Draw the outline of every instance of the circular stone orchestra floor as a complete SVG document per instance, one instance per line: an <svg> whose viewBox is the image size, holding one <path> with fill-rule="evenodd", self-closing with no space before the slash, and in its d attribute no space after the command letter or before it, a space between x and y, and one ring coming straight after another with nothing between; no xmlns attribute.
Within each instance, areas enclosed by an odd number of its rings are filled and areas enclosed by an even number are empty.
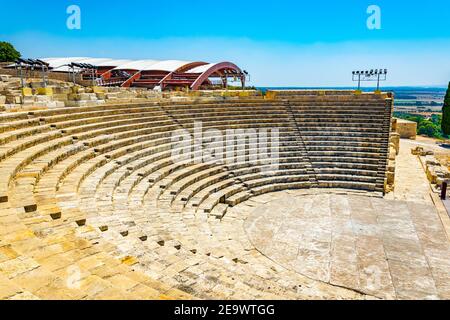
<svg viewBox="0 0 450 320"><path fill-rule="evenodd" d="M381 198L353 195L334 194L311 191L280 192L280 197L256 208L245 222L245 228L251 242L261 253L282 266L308 277L338 286L345 287L382 298L415 299L450 299L450 245L438 215L434 207L426 204L410 202L385 200Z"/></svg>

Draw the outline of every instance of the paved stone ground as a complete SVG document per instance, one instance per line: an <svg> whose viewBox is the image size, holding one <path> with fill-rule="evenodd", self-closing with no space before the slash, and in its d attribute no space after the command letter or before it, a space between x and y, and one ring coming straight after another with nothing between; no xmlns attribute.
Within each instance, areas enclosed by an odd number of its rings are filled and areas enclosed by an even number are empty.
<svg viewBox="0 0 450 320"><path fill-rule="evenodd" d="M395 190L385 196L386 199L393 200L404 200L412 202L419 202L434 205L438 212L447 234L447 238L450 238L450 218L448 212L445 208L444 204L440 199L439 194L432 191L424 170L418 157L411 154L411 149L420 146L424 147L428 150L432 150L437 154L450 154L450 150L442 148L434 143L434 140L418 136L418 140L400 139L400 152L396 160Z"/></svg>
<svg viewBox="0 0 450 320"><path fill-rule="evenodd" d="M256 208L245 222L245 229L253 245L264 255L281 265L308 277L334 285L348 288L381 298L390 299L450 299L450 245L435 207L426 203L400 201L356 195L335 194L321 190L300 191L279 192L270 202Z"/></svg>
<svg viewBox="0 0 450 320"><path fill-rule="evenodd" d="M387 198L390 199L402 200L432 204L432 201L430 195L430 186L424 171L417 156L411 155L411 149L421 144L415 141L402 139L400 142L400 152L396 159L396 168L395 187L394 192L388 195Z"/></svg>

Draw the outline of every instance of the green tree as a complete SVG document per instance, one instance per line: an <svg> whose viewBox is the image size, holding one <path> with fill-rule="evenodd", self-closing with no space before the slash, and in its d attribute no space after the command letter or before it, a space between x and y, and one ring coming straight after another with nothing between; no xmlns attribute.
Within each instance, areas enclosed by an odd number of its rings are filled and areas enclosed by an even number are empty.
<svg viewBox="0 0 450 320"><path fill-rule="evenodd" d="M444 99L444 103L442 111L442 124L441 122L443 134L450 135L450 82L449 85L446 95Z"/></svg>
<svg viewBox="0 0 450 320"><path fill-rule="evenodd" d="M418 128L418 134L427 136L435 138L440 138L441 136L439 126L435 125L432 121L427 120L423 120L425 121L420 122Z"/></svg>
<svg viewBox="0 0 450 320"><path fill-rule="evenodd" d="M7 42L0 42L0 62L13 62L22 56L21 55L16 49L15 49L13 45Z"/></svg>
<svg viewBox="0 0 450 320"><path fill-rule="evenodd" d="M394 116L397 118L403 119L415 122L417 123L417 134L428 136L433 138L442 139L448 139L448 136L442 132L441 126L442 119L442 115L438 114L432 114L430 118L426 119L424 116L412 114L401 112L394 112Z"/></svg>

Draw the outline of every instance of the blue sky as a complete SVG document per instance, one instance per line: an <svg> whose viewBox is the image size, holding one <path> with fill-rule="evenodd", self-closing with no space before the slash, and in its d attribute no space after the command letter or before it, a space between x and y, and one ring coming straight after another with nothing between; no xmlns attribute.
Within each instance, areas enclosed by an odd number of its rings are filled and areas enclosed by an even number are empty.
<svg viewBox="0 0 450 320"><path fill-rule="evenodd" d="M389 80L385 85L443 85L450 81L450 2L446 0L402 0L282 1L175 1L152 0L122 1L63 0L53 1L34 1L24 0L19 3L21 12L16 15L18 2L3 2L0 14L0 40L12 41L25 57L66 56L85 56L123 58L173 59L216 61L229 59L251 72L252 85L271 86L352 86L350 72L354 69L387 67L390 71ZM81 7L81 30L69 30L66 26L66 8L73 3ZM368 6L374 4L381 8L381 30L369 30L366 25Z"/></svg>

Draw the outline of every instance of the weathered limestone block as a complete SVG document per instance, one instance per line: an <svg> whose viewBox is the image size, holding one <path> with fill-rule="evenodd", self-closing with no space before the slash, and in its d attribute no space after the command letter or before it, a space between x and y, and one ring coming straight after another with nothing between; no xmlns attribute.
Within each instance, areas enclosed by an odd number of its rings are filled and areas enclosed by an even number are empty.
<svg viewBox="0 0 450 320"><path fill-rule="evenodd" d="M96 93L97 99L103 100L106 99L106 93L102 93L98 92L100 93Z"/></svg>
<svg viewBox="0 0 450 320"><path fill-rule="evenodd" d="M416 139L417 129L417 123L415 122L405 120L401 119L397 119L396 130L396 131L400 136L402 138L415 140Z"/></svg>
<svg viewBox="0 0 450 320"><path fill-rule="evenodd" d="M25 96L32 96L33 94L33 90L30 88L22 88L21 91L22 95Z"/></svg>
<svg viewBox="0 0 450 320"><path fill-rule="evenodd" d="M426 173L427 177L431 184L435 184L437 176L435 171L434 166L427 166L426 169Z"/></svg>
<svg viewBox="0 0 450 320"><path fill-rule="evenodd" d="M60 108L61 108L65 107L65 103L60 101L52 101L47 103L46 102L46 106L51 109Z"/></svg>
<svg viewBox="0 0 450 320"><path fill-rule="evenodd" d="M90 100L92 101L86 100L82 100L78 101L67 101L65 104L65 106L70 107L83 107L96 106L102 104L106 103L105 102L104 100Z"/></svg>
<svg viewBox="0 0 450 320"><path fill-rule="evenodd" d="M34 105L36 101L35 96L24 96L22 99L22 104L24 105L31 106L29 105Z"/></svg>
<svg viewBox="0 0 450 320"><path fill-rule="evenodd" d="M53 95L53 89L50 87L41 87L37 88L37 93L38 95L51 96Z"/></svg>
<svg viewBox="0 0 450 320"><path fill-rule="evenodd" d="M432 155L426 155L425 158L425 162L427 166L440 166L440 162Z"/></svg>
<svg viewBox="0 0 450 320"><path fill-rule="evenodd" d="M4 105L6 102L6 96L0 95L0 105Z"/></svg>
<svg viewBox="0 0 450 320"><path fill-rule="evenodd" d="M438 172L438 176L439 175L445 178L445 179L449 179L450 177L450 171L445 167L441 165L439 168Z"/></svg>
<svg viewBox="0 0 450 320"><path fill-rule="evenodd" d="M395 160L396 156L397 156L397 152L394 146L391 145L390 148L389 156L389 160Z"/></svg>
<svg viewBox="0 0 450 320"><path fill-rule="evenodd" d="M41 82L32 82L29 84L31 88L35 89L39 89L39 88L43 87L43 83Z"/></svg>
<svg viewBox="0 0 450 320"><path fill-rule="evenodd" d="M108 93L104 96L106 96L106 99L110 100L114 99L118 99L118 93Z"/></svg>
<svg viewBox="0 0 450 320"><path fill-rule="evenodd" d="M395 172L387 172L387 184L393 186L395 182Z"/></svg>
<svg viewBox="0 0 450 320"><path fill-rule="evenodd" d="M71 101L75 101L79 100L79 98L78 94L74 93L70 93L72 94L68 94L68 100Z"/></svg>
<svg viewBox="0 0 450 320"><path fill-rule="evenodd" d="M423 148L421 147L415 147L417 148L412 148L411 150L411 154L414 155L420 155L421 153L422 151L423 153Z"/></svg>
<svg viewBox="0 0 450 320"><path fill-rule="evenodd" d="M94 100L93 97L94 96L90 93L82 93L78 95L78 100L85 101ZM96 97L94 94L95 98L96 100Z"/></svg>
<svg viewBox="0 0 450 320"><path fill-rule="evenodd" d="M92 87L92 92L97 94L100 93L105 93L105 88L96 86L94 87Z"/></svg>
<svg viewBox="0 0 450 320"><path fill-rule="evenodd" d="M11 76L9 75L0 75L0 81L5 82L9 82L11 80Z"/></svg>
<svg viewBox="0 0 450 320"><path fill-rule="evenodd" d="M22 104L23 100L22 96L18 95L7 95L6 98L6 102L10 104Z"/></svg>
<svg viewBox="0 0 450 320"><path fill-rule="evenodd" d="M431 184L436 184L441 187L443 181L444 181L450 178L450 171L445 167L441 165L440 164L435 158L431 156L427 156L425 161L426 165L426 173L427 177Z"/></svg>
<svg viewBox="0 0 450 320"><path fill-rule="evenodd" d="M395 187L395 171L396 169L395 164L395 160L389 160L388 165L388 169L386 173L385 184L385 192L388 193L393 191Z"/></svg>
<svg viewBox="0 0 450 320"><path fill-rule="evenodd" d="M73 93L71 88L69 87L65 87L57 86L53 88L54 94L55 95L67 95L71 93Z"/></svg>
<svg viewBox="0 0 450 320"><path fill-rule="evenodd" d="M58 93L53 95L53 99L59 101L68 101L69 99L68 94L62 93Z"/></svg>
<svg viewBox="0 0 450 320"><path fill-rule="evenodd" d="M70 89L72 89L72 93L76 94L85 93L85 91L84 87L76 86L74 86Z"/></svg>
<svg viewBox="0 0 450 320"><path fill-rule="evenodd" d="M424 150L423 147L415 147L417 148L412 148L411 151L412 155L425 156L430 155L434 155L434 152L429 150L427 151Z"/></svg>
<svg viewBox="0 0 450 320"><path fill-rule="evenodd" d="M398 155L400 150L400 135L398 133L392 132L390 136L390 142L393 144L396 151L397 156Z"/></svg>
<svg viewBox="0 0 450 320"><path fill-rule="evenodd" d="M49 102L53 101L52 97L44 95L39 95L34 97L36 102Z"/></svg>
<svg viewBox="0 0 450 320"><path fill-rule="evenodd" d="M397 120L396 118L392 118L391 121L391 130L392 130L391 134L394 133L398 132L397 131Z"/></svg>

